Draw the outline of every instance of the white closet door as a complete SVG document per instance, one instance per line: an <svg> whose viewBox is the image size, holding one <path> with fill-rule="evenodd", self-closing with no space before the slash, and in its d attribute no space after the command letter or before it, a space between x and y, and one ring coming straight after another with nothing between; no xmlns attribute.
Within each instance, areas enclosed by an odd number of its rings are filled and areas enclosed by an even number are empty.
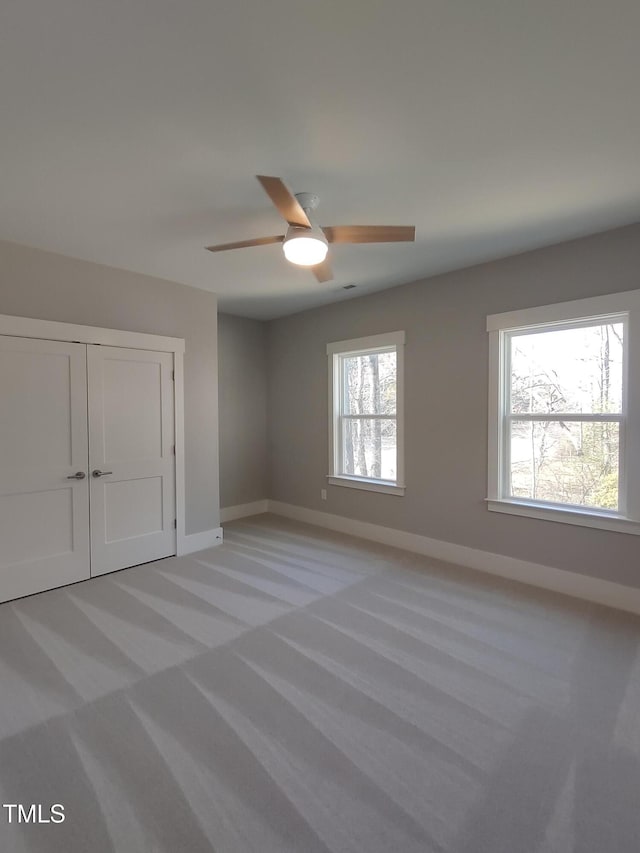
<svg viewBox="0 0 640 853"><path fill-rule="evenodd" d="M97 575L175 554L175 480L173 355L168 353L91 345L87 348L88 368L90 488L91 494L91 575Z"/></svg>
<svg viewBox="0 0 640 853"><path fill-rule="evenodd" d="M89 577L89 527L86 368L86 346L79 344L0 336L0 602L80 580Z"/></svg>

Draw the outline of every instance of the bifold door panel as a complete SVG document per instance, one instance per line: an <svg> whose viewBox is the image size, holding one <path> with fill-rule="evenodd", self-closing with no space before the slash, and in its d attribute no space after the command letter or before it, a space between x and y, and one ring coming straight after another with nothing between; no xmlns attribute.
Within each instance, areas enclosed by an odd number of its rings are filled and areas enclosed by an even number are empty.
<svg viewBox="0 0 640 853"><path fill-rule="evenodd" d="M92 576L170 555L175 553L175 491L173 357L168 353L133 350L90 345L87 349L88 362L91 517L91 554Z"/></svg>
<svg viewBox="0 0 640 853"><path fill-rule="evenodd" d="M5 601L175 553L175 484L173 355L168 353L0 336L0 601Z"/></svg>
<svg viewBox="0 0 640 853"><path fill-rule="evenodd" d="M0 602L90 577L89 526L86 354L85 345L0 336Z"/></svg>

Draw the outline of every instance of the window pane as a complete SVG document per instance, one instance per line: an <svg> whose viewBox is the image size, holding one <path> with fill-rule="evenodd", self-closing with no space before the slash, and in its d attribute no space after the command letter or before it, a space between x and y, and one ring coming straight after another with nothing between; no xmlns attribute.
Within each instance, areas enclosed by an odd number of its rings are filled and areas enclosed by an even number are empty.
<svg viewBox="0 0 640 853"><path fill-rule="evenodd" d="M549 501L580 506L613 510L618 510L619 424L596 422L571 423L555 421L515 421L511 423L510 452L511 496L525 499Z"/></svg>
<svg viewBox="0 0 640 853"><path fill-rule="evenodd" d="M342 359L344 392L343 414L385 414L392 415L396 413L396 351L346 357Z"/></svg>
<svg viewBox="0 0 640 853"><path fill-rule="evenodd" d="M586 327L511 336L511 413L620 413L622 404L623 323L613 323Z"/></svg>
<svg viewBox="0 0 640 853"><path fill-rule="evenodd" d="M354 419L346 417L342 421L343 437L343 469L341 473L370 478L388 480L395 482L397 478L397 458L396 421L388 419Z"/></svg>

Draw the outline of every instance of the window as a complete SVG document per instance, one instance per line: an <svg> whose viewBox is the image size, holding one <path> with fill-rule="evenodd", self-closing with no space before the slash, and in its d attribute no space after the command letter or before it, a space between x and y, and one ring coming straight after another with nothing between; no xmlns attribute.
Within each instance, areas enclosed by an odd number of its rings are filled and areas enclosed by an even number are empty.
<svg viewBox="0 0 640 853"><path fill-rule="evenodd" d="M329 473L328 480L331 484L395 494L404 494L403 451L403 390L404 332L396 332L360 339L332 343L327 346L329 361L330 421L329 448Z"/></svg>
<svg viewBox="0 0 640 853"><path fill-rule="evenodd" d="M499 511L640 534L640 352L640 290L489 317L490 351L489 510Z"/></svg>

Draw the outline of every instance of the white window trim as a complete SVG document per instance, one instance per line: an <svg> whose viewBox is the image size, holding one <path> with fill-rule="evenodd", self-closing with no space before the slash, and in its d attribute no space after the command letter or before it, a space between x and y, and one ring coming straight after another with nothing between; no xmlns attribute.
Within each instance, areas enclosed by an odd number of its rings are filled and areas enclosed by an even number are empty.
<svg viewBox="0 0 640 853"><path fill-rule="evenodd" d="M404 330L394 332L335 342L327 344L328 368L329 473L327 477L327 484L362 490L401 496L405 494L404 463L404 350L406 339ZM334 390L341 383L338 375L340 356L355 355L375 349L395 348L397 353L396 370L396 431L397 453L397 477L396 482L338 474L336 455L339 447L337 436L339 401L335 399Z"/></svg>
<svg viewBox="0 0 640 853"><path fill-rule="evenodd" d="M613 531L640 535L640 289L488 316L489 354L488 509L492 511ZM626 358L622 373L626 396L622 419L625 428L620 432L626 459L625 470L620 471L620 512L552 504L544 501L530 501L506 497L504 491L505 473L502 469L504 457L503 448L504 401L506 390L503 351L507 334L538 325L542 327L555 326L559 329L568 324L626 314ZM598 420L597 416L587 416L587 420Z"/></svg>

